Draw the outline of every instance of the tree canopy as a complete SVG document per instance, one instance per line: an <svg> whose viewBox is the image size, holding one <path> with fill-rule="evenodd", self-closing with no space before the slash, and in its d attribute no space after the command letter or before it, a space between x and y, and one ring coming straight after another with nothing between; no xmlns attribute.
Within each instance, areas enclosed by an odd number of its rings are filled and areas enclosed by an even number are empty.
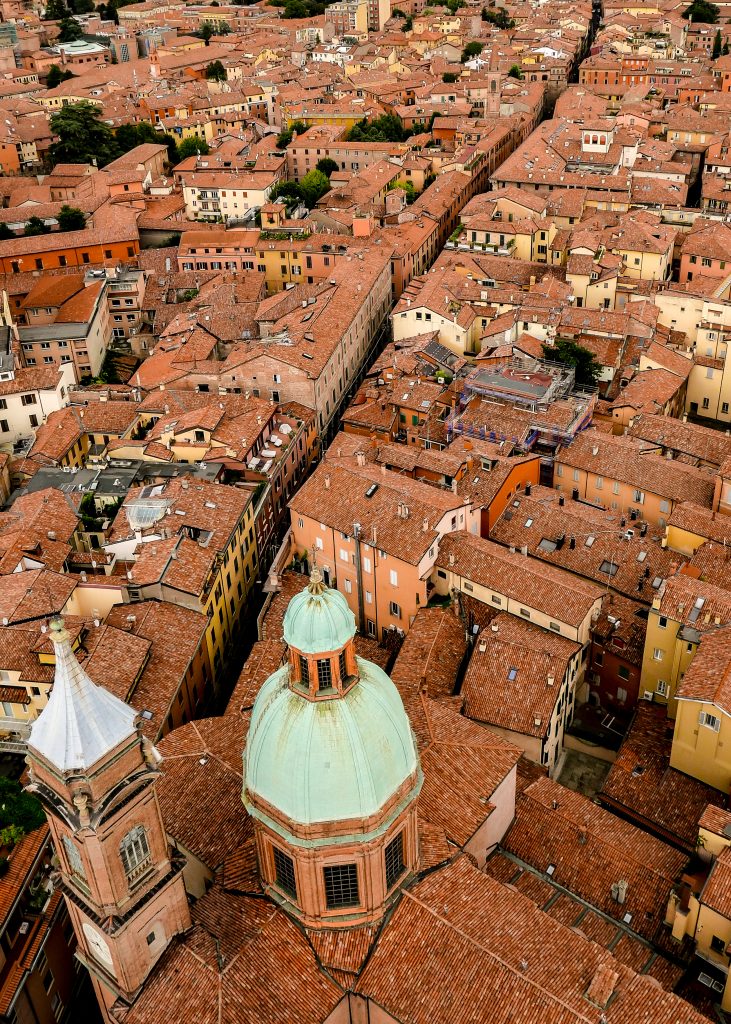
<svg viewBox="0 0 731 1024"><path fill-rule="evenodd" d="M194 137L188 137L178 144L178 157L180 161L188 157L199 154L204 156L210 152L209 145L205 139Z"/></svg>
<svg viewBox="0 0 731 1024"><path fill-rule="evenodd" d="M46 82L47 89L54 89L62 82L67 80L73 78L73 73L67 69L62 70L58 65L53 64L49 67Z"/></svg>
<svg viewBox="0 0 731 1024"><path fill-rule="evenodd" d="M404 129L399 119L392 114L384 114L370 121L365 118L355 123L345 135L346 141L379 142L399 142L407 138L410 133Z"/></svg>
<svg viewBox="0 0 731 1024"><path fill-rule="evenodd" d="M310 171L298 182L289 180L277 183L272 189L269 198L272 202L279 198L284 198L286 206L290 210L302 203L310 209L314 207L321 196L330 191L330 183L327 177L322 171L315 169Z"/></svg>
<svg viewBox="0 0 731 1024"><path fill-rule="evenodd" d="M29 218L24 227L24 236L35 236L50 233L51 229L40 217L34 215Z"/></svg>
<svg viewBox="0 0 731 1024"><path fill-rule="evenodd" d="M482 8L482 19L500 29L504 30L508 30L515 27L515 22L504 9L500 8L491 9L487 8Z"/></svg>
<svg viewBox="0 0 731 1024"><path fill-rule="evenodd" d="M723 42L720 30L719 28L715 33L711 58L714 60L720 57L722 53Z"/></svg>
<svg viewBox="0 0 731 1024"><path fill-rule="evenodd" d="M412 204L416 198L416 191L412 182L405 180L400 180L394 183L394 188L395 188L405 191L407 204Z"/></svg>
<svg viewBox="0 0 731 1024"><path fill-rule="evenodd" d="M283 8L282 15L283 19L300 19L317 16L323 14L329 3L319 0L269 0L269 5Z"/></svg>
<svg viewBox="0 0 731 1024"><path fill-rule="evenodd" d="M313 208L321 197L330 190L330 183L328 178L321 170L313 169L304 176L299 183L300 188L303 201L309 209Z"/></svg>
<svg viewBox="0 0 731 1024"><path fill-rule="evenodd" d="M473 41L466 44L464 48L460 59L463 64L465 63L474 57L478 56L483 50L483 44L477 41Z"/></svg>
<svg viewBox="0 0 731 1024"><path fill-rule="evenodd" d="M61 232L70 231L83 230L86 225L86 216L81 209L64 204L61 208L57 217L59 229Z"/></svg>
<svg viewBox="0 0 731 1024"><path fill-rule="evenodd" d="M69 11L64 0L48 0L44 15L44 19L58 21L68 16Z"/></svg>
<svg viewBox="0 0 731 1024"><path fill-rule="evenodd" d="M74 42L82 37L83 31L80 24L74 18L66 17L59 22L59 34L56 41L63 43Z"/></svg>
<svg viewBox="0 0 731 1024"><path fill-rule="evenodd" d="M101 119L101 109L91 102L84 100L61 108L51 115L50 126L53 133L59 139L51 146L50 153L53 163L91 163L96 161L99 166L103 166L119 156L121 151L111 126Z"/></svg>
<svg viewBox="0 0 731 1024"><path fill-rule="evenodd" d="M198 31L193 33L196 36L204 40L206 46L210 44L210 39L214 33L214 26L210 21L206 20L201 25Z"/></svg>
<svg viewBox="0 0 731 1024"><path fill-rule="evenodd" d="M276 140L277 149L285 149L290 143L295 132L300 135L310 127L307 122L300 120L295 120L290 126L282 129Z"/></svg>
<svg viewBox="0 0 731 1024"><path fill-rule="evenodd" d="M577 386L596 386L601 370L601 366L596 360L592 352L573 341L568 339L557 339L555 346L543 345L544 358L575 368L575 378Z"/></svg>
<svg viewBox="0 0 731 1024"><path fill-rule="evenodd" d="M319 160L316 165L316 170L319 171L329 179L333 173L339 170L339 166L336 161L328 157L326 157Z"/></svg>
<svg viewBox="0 0 731 1024"><path fill-rule="evenodd" d="M5 776L0 776L0 829L13 825L22 829L25 833L29 833L43 825L46 819L40 802L34 797L24 791L19 783Z"/></svg>
<svg viewBox="0 0 731 1024"><path fill-rule="evenodd" d="M518 80L523 80L525 76L519 65L515 64L510 67L508 72L508 76Z"/></svg>
<svg viewBox="0 0 731 1024"><path fill-rule="evenodd" d="M219 59L208 64L206 68L206 78L210 80L219 81L225 81L227 76L225 67Z"/></svg>
<svg viewBox="0 0 731 1024"><path fill-rule="evenodd" d="M719 8L708 0L694 0L683 13L682 17L687 20L697 23L716 24L719 19Z"/></svg>

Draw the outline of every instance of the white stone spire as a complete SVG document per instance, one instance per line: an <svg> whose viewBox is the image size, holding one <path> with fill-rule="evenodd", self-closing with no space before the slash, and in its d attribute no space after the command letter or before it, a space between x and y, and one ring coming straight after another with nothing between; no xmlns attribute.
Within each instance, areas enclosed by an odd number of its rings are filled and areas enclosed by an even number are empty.
<svg viewBox="0 0 731 1024"><path fill-rule="evenodd" d="M33 725L28 742L29 746L61 772L88 769L124 740L136 733L136 711L102 687L94 684L83 669L74 653L62 618L58 617L50 621L50 634L55 650L56 663L53 689L47 705Z"/></svg>

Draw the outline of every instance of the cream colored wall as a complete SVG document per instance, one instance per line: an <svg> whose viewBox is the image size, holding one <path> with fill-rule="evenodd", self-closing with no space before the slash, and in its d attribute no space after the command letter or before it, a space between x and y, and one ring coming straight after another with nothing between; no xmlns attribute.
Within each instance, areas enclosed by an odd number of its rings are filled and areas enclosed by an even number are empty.
<svg viewBox="0 0 731 1024"><path fill-rule="evenodd" d="M104 619L114 605L123 603L122 593L119 584L112 585L105 583L106 577L89 577L87 583L79 582L64 607L63 613L85 618L97 618Z"/></svg>
<svg viewBox="0 0 731 1024"><path fill-rule="evenodd" d="M711 949L711 941L714 935L724 940L726 946L731 940L731 921L709 908L701 904L698 914L697 926L695 932L697 950L704 958L724 968L728 967L729 959L725 954L720 954Z"/></svg>
<svg viewBox="0 0 731 1024"><path fill-rule="evenodd" d="M442 569L446 574L446 578L439 577L438 570L434 571L432 578L438 593L445 595L456 589L473 597L491 608L508 612L523 620L583 644L589 643L592 609L601 607L601 597L597 598L592 607L579 625L575 626L560 619L555 620L532 606L530 598L527 594L522 602L510 598L504 593L473 580L462 577L451 569ZM555 622L561 627L557 631L550 628L551 622ZM531 617L521 616L521 608L528 610Z"/></svg>
<svg viewBox="0 0 731 1024"><path fill-rule="evenodd" d="M393 334L395 341L438 330L440 342L451 351L461 356L467 351L472 351L472 339L470 333L457 324L453 320L419 306L413 306L392 316ZM416 312L422 313L421 319L417 321Z"/></svg>
<svg viewBox="0 0 731 1024"><path fill-rule="evenodd" d="M464 846L465 851L475 857L479 869L484 867L487 857L502 839L513 821L515 814L517 765L500 783L489 797L493 809L482 824Z"/></svg>
<svg viewBox="0 0 731 1024"><path fill-rule="evenodd" d="M654 692L654 701L667 705L669 717L674 718L678 703L675 698L679 683L693 659L698 646L677 636L681 624L676 620L668 618L665 628L660 625L660 608L657 600L657 606L650 609L648 618L641 677L641 690ZM668 685L665 696L657 692L658 680L662 680ZM654 653L656 649L662 652L662 657L655 658Z"/></svg>
<svg viewBox="0 0 731 1024"><path fill-rule="evenodd" d="M707 702L680 699L677 703L677 709L670 764L675 768L714 787L727 794L731 783L731 718L715 705ZM720 728L718 732L708 726L700 724L699 715L704 712L713 715L720 720Z"/></svg>

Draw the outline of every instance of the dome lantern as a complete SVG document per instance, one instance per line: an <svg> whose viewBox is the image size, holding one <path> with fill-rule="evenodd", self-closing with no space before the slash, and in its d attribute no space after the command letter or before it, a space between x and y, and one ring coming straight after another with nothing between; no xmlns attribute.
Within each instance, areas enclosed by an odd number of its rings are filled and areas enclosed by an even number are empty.
<svg viewBox="0 0 731 1024"><path fill-rule="evenodd" d="M355 618L344 597L336 590L327 588L315 563L312 570L308 586L289 603L284 619L284 639L288 646L290 684L293 691L310 700L327 700L342 696L358 681L358 673L353 641L356 631Z"/></svg>

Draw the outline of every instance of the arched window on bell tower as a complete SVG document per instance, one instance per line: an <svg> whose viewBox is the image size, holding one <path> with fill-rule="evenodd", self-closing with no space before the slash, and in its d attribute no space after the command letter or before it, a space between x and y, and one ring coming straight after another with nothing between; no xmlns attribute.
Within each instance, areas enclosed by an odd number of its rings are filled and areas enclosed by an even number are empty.
<svg viewBox="0 0 731 1024"><path fill-rule="evenodd" d="M120 855L129 885L134 886L147 872L152 865L152 857L146 831L143 826L139 825L132 829L125 835L120 844Z"/></svg>

